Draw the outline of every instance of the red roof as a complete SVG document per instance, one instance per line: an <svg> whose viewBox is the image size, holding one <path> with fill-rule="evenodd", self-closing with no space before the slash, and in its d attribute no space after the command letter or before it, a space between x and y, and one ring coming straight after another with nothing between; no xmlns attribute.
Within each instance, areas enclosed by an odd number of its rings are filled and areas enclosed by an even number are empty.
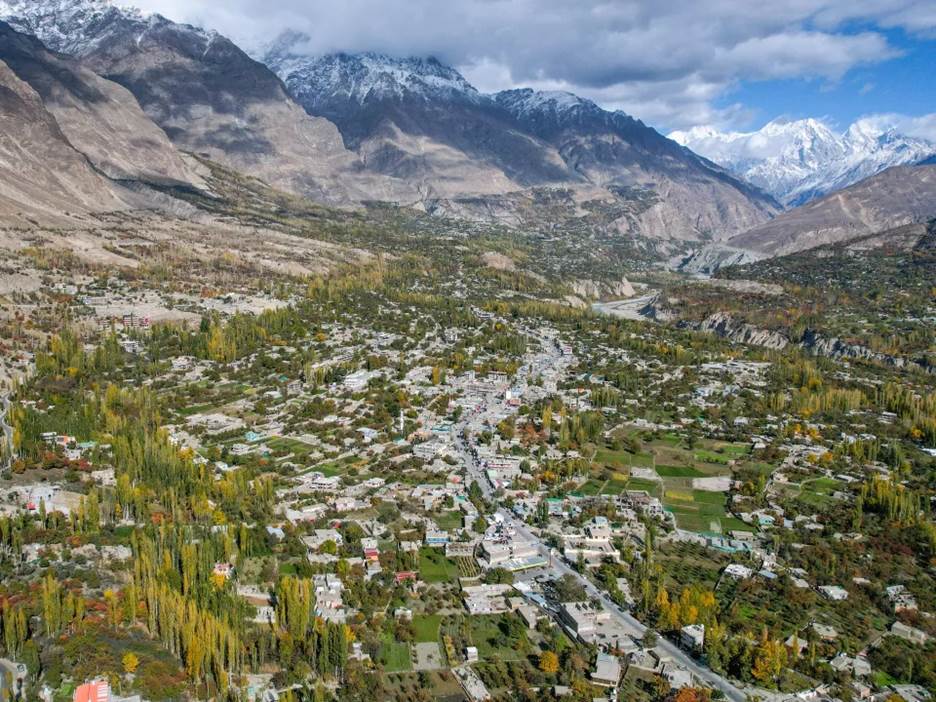
<svg viewBox="0 0 936 702"><path fill-rule="evenodd" d="M73 702L108 702L110 698L110 694L109 683L105 680L96 680L81 685L74 691Z"/></svg>

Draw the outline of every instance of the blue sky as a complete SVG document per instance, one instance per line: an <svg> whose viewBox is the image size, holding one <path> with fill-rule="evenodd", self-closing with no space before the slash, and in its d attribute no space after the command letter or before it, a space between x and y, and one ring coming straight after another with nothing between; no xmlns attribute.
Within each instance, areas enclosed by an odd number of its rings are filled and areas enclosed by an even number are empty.
<svg viewBox="0 0 936 702"><path fill-rule="evenodd" d="M895 113L898 120L936 136L936 80L928 66L936 64L936 0L570 0L275 0L123 0L174 19L221 31L257 55L284 29L306 33L308 53L375 51L398 56L434 56L458 69L480 90L487 92L516 87L569 90L609 108L623 110L664 131L708 124L721 129L753 129L778 116L825 118L841 127L866 114Z"/></svg>
<svg viewBox="0 0 936 702"><path fill-rule="evenodd" d="M897 114L915 117L936 113L936 40L915 37L898 30L885 31L889 44L902 53L897 57L851 69L842 78L835 80L816 78L758 81L740 81L736 87L729 88L714 104L717 109L729 109L732 104L744 104L751 112L749 120L740 119L737 126L744 128L758 128L775 117L797 119L811 117L822 118L830 124L844 129L856 119L871 114Z"/></svg>

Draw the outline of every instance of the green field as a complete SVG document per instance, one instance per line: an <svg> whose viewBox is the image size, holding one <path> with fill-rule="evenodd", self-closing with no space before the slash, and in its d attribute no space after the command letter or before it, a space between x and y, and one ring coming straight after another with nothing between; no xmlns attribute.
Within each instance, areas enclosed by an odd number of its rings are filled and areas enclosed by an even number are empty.
<svg viewBox="0 0 936 702"><path fill-rule="evenodd" d="M413 628L416 642L420 643L427 642L437 642L439 639L441 619L441 615L419 615L413 618Z"/></svg>
<svg viewBox="0 0 936 702"><path fill-rule="evenodd" d="M387 673L411 671L412 665L408 644L385 639L381 643L378 654L378 658Z"/></svg>
<svg viewBox="0 0 936 702"><path fill-rule="evenodd" d="M712 451L705 450L695 451L693 457L695 460L714 464L727 465L728 462L737 456L724 453L726 454L722 454Z"/></svg>
<svg viewBox="0 0 936 702"><path fill-rule="evenodd" d="M650 480L639 478L633 478L627 482L627 490L640 491L644 491L653 496L659 497L661 492L662 484L660 481Z"/></svg>
<svg viewBox="0 0 936 702"><path fill-rule="evenodd" d="M358 463L358 459L353 456L349 456L340 460L314 465L301 473L320 472L327 477L332 477L346 474L351 467L356 463ZM267 445L272 447L273 442L268 442ZM282 441L294 441L289 439L285 439ZM302 442L297 443L302 444Z"/></svg>
<svg viewBox="0 0 936 702"><path fill-rule="evenodd" d="M604 481L592 478L577 488L576 493L585 496L593 496L598 495L604 485Z"/></svg>
<svg viewBox="0 0 936 702"><path fill-rule="evenodd" d="M797 499L815 509L822 509L827 507L834 502L833 493L843 489L845 485L841 482L830 478L820 477L804 481L800 487L800 492Z"/></svg>
<svg viewBox="0 0 936 702"><path fill-rule="evenodd" d="M635 454L605 447L595 453L596 473L576 491L582 495L618 495L624 490L644 491L662 500L666 509L673 514L680 528L696 532L723 533L730 531L753 531L753 527L727 515L725 493L694 490L692 484L694 478L731 476L734 470L744 468L768 476L775 466L751 460L750 444L746 442L728 442L703 439L689 440L674 433L655 435L647 431L622 429L617 435L640 441L640 450ZM608 480L606 470L601 478L596 476L607 468L624 468L628 466L653 467L661 481L634 478L624 481L623 476ZM804 487L800 498L811 503L828 502L830 493L840 487L818 482Z"/></svg>
<svg viewBox="0 0 936 702"><path fill-rule="evenodd" d="M614 479L607 481L600 491L600 494L605 495L619 495L625 491L628 487L628 481L620 479Z"/></svg>
<svg viewBox="0 0 936 702"><path fill-rule="evenodd" d="M433 516L440 529L448 531L458 530L462 528L463 524L463 515L461 511L457 510L442 511Z"/></svg>
<svg viewBox="0 0 936 702"><path fill-rule="evenodd" d="M445 557L443 549L424 547L420 549L419 571L420 577L423 581L431 583L452 581L458 578L459 572L457 564Z"/></svg>
<svg viewBox="0 0 936 702"><path fill-rule="evenodd" d="M518 660L522 659L522 654L509 645L501 645L498 640L504 637L499 627L501 615L483 615L470 618L472 643L478 648L479 656L482 660L492 659L509 660Z"/></svg>
<svg viewBox="0 0 936 702"><path fill-rule="evenodd" d="M596 451L594 458L594 462L611 468L622 469L633 466L642 467L651 467L653 460L652 454L644 452L630 453L624 450L614 450L610 448L601 448Z"/></svg>
<svg viewBox="0 0 936 702"><path fill-rule="evenodd" d="M740 531L753 532L755 531L755 527L742 521L735 517L728 516L721 519L721 524L723 532L726 533L733 531Z"/></svg>
<svg viewBox="0 0 936 702"><path fill-rule="evenodd" d="M296 458L300 459L308 456L313 450L312 446L297 439L280 437L276 437L265 442L270 449L275 452L286 452Z"/></svg>
<svg viewBox="0 0 936 702"><path fill-rule="evenodd" d="M721 533L725 530L720 521L726 516L724 494L675 488L668 488L664 493L663 500L665 507L669 512L673 513L680 528L698 532L708 532Z"/></svg>

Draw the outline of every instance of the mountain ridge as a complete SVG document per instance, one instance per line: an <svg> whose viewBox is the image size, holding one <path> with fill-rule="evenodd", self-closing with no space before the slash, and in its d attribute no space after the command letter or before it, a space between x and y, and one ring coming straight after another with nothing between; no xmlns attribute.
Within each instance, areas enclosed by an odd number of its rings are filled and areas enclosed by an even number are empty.
<svg viewBox="0 0 936 702"><path fill-rule="evenodd" d="M699 127L671 133L670 137L769 192L788 207L794 207L848 186L895 166L916 164L936 155L936 144L901 134L897 129L870 118L858 120L842 133L837 133L820 120L809 118L800 120L775 119L755 132L723 132L711 127Z"/></svg>
<svg viewBox="0 0 936 702"><path fill-rule="evenodd" d="M264 65L251 58L232 41L214 31L172 22L164 17L118 6L106 0L48 0L36 3L19 0L6 0L5 7L21 14L9 18L12 25L76 59L96 73L127 88L179 149L200 155L234 169L264 179L268 184L332 205L347 205L369 199L400 201L416 200L417 194L406 184L366 172L358 156L347 150L333 124L310 116L291 98L282 82Z"/></svg>
<svg viewBox="0 0 936 702"><path fill-rule="evenodd" d="M482 218L503 207L505 200L531 188L572 188L575 202L620 200L620 193L633 188L656 191L659 201L644 212L619 219L614 225L619 235L637 232L652 237L695 240L737 233L771 217L780 207L767 195L624 113L603 110L593 102L568 93L518 90L489 95L480 93L455 70L434 59L397 58L375 53L305 56L302 36L293 32L275 41L262 57L311 115L324 117L337 125L347 146L359 153L366 164L384 174L415 181L431 202L447 212ZM690 202L702 211L695 218L684 215Z"/></svg>
<svg viewBox="0 0 936 702"><path fill-rule="evenodd" d="M356 207L374 200L472 219L552 229L556 224L552 214L531 205L545 195L577 232L595 227L605 236L647 240L666 251L689 242L724 239L769 220L780 208L769 196L626 114L605 111L590 101L564 93L511 92L492 96L480 94L457 70L431 58L394 58L381 53L337 54L311 59L300 54L302 36L291 34L280 37L260 63L219 33L122 8L106 0L5 0L0 9L18 27L79 61L82 66L130 91L151 120L163 130L175 147L263 180L270 185L330 205Z"/></svg>
<svg viewBox="0 0 936 702"><path fill-rule="evenodd" d="M696 274L712 274L721 269L776 257L799 253L824 246L837 245L861 249L892 248L906 250L914 247L936 215L936 165L895 166L841 190L781 214L772 220L723 242L699 247L689 257L670 262L684 272Z"/></svg>

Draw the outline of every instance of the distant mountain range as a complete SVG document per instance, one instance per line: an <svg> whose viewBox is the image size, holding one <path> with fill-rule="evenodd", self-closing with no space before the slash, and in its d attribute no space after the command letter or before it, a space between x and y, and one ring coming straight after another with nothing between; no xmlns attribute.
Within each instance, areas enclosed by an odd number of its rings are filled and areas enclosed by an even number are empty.
<svg viewBox="0 0 936 702"><path fill-rule="evenodd" d="M928 216L930 181L907 170L903 189L886 178L870 180L860 196L844 195L839 209L822 201L805 218L784 209L767 191L793 205L900 164L922 162L936 153L929 144L859 122L839 137L817 120L772 123L758 133L726 135L699 129L666 137L634 118L569 93L519 89L489 95L478 92L458 71L432 58L399 58L373 53L307 56L305 36L290 32L277 38L254 57L215 32L117 6L106 0L0 0L0 69L0 120L0 220L20 225L41 220L63 225L88 213L153 206L168 188L206 189L205 168L193 155L329 206L356 207L379 201L441 214L590 239L597 236L634 240L660 256L685 252L691 245L732 243L735 258L778 253Z"/></svg>
<svg viewBox="0 0 936 702"><path fill-rule="evenodd" d="M768 196L622 112L609 112L573 94L519 90L490 95L480 94L459 72L433 59L396 58L373 53L307 57L303 52L305 37L290 32L277 39L260 59L275 72L309 114L326 118L338 126L346 145L357 153L367 168L414 185L427 209L472 217L493 217L512 224L525 193L544 188L565 190L574 209L591 202L623 213L612 225L618 232L662 239L694 240L723 237L730 230L742 230L775 214L778 205ZM639 206L620 208L639 199Z"/></svg>
<svg viewBox="0 0 936 702"><path fill-rule="evenodd" d="M770 193L787 207L794 207L858 182L894 166L918 164L936 156L936 144L901 134L896 128L882 126L880 120L866 119L857 121L841 134L835 132L821 121L814 119L794 120L774 120L755 132L722 132L709 127L700 127L671 133L670 138L723 166L733 173Z"/></svg>
<svg viewBox="0 0 936 702"><path fill-rule="evenodd" d="M513 225L555 227L554 210L547 218L536 205L544 199L561 204L565 218L577 219L608 234L652 241L665 249L682 241L720 240L768 220L781 209L768 195L625 114L606 111L573 95L517 91L493 96L480 94L455 70L433 59L394 58L373 54L308 57L301 54L302 37L291 33L275 40L263 56L253 58L220 34L117 6L105 0L0 0L0 15L17 31L37 36L49 49L69 56L84 68L126 89L179 151L200 155L284 189L327 204L349 206L378 201Z"/></svg>

